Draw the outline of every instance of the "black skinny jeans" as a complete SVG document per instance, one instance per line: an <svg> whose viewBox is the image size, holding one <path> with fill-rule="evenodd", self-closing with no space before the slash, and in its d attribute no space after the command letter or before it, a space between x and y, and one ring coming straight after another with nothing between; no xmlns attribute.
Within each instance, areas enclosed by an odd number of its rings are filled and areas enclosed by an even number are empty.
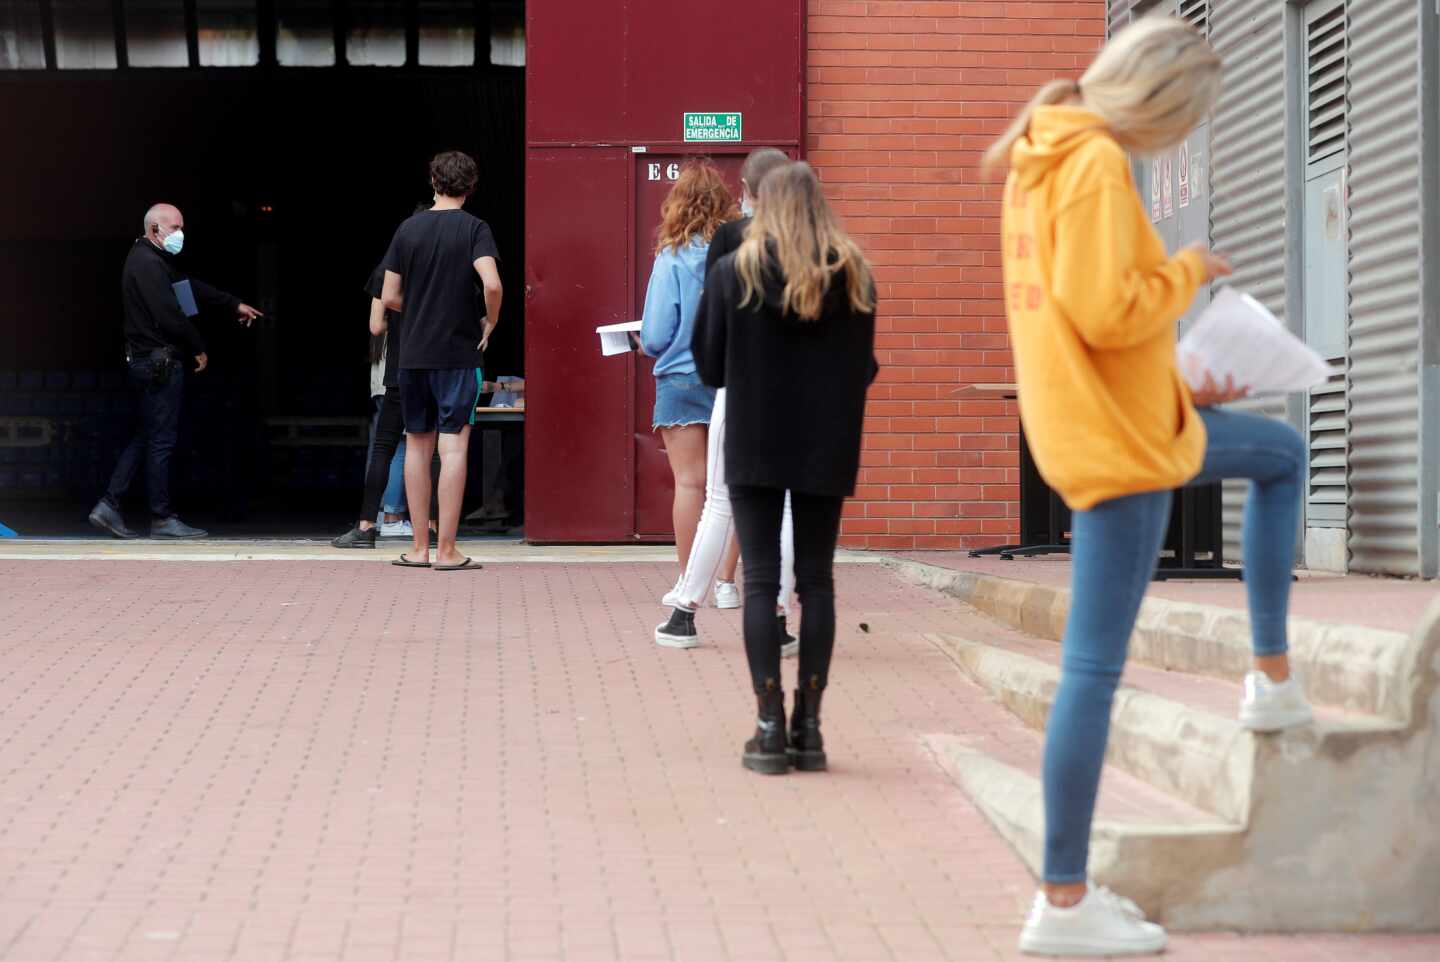
<svg viewBox="0 0 1440 962"><path fill-rule="evenodd" d="M785 493L782 489L729 485L729 493L745 568L744 640L755 692L764 693L768 681L780 686L781 640L776 627L775 602L779 589L781 524ZM803 609L800 634L799 677L801 686L825 688L833 652L836 629L833 566L844 497L792 492L796 587Z"/></svg>
<svg viewBox="0 0 1440 962"><path fill-rule="evenodd" d="M366 472L360 519L372 522L377 518L389 476L389 468L404 432L403 418L399 388L387 386L382 400L375 427L369 462Z"/></svg>

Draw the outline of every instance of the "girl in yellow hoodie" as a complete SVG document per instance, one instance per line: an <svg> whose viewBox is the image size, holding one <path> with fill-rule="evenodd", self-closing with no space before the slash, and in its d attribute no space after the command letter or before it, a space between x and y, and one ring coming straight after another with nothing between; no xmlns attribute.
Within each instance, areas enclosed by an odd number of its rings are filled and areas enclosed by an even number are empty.
<svg viewBox="0 0 1440 962"><path fill-rule="evenodd" d="M987 166L1010 165L1003 205L1004 281L1021 417L1037 467L1073 511L1071 607L1062 646L1062 677L1048 723L1043 774L1046 820L1044 882L1021 934L1022 951L1052 955L1144 954L1163 950L1167 936L1126 899L1087 884L1088 843L1114 694L1126 658L1128 641L1167 528L1172 488L1242 477L1253 481L1244 519L1244 560L1257 669L1246 677L1240 721L1252 730L1271 731L1309 721L1310 709L1288 666L1285 624L1306 457L1303 439L1283 422L1212 407L1244 395L1243 386L1206 384L1193 393L1176 369L1176 324L1201 285L1230 272L1227 262L1197 245L1168 257L1131 180L1129 156L1174 148L1211 110L1220 88L1221 62L1200 35L1177 18L1149 17L1116 35L1078 82L1054 81L1042 88L985 156Z"/></svg>

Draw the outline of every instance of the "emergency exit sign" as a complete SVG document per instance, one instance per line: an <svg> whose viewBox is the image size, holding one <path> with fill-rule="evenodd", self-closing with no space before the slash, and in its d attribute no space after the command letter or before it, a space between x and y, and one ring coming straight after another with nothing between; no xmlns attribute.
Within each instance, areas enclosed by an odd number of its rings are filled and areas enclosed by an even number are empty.
<svg viewBox="0 0 1440 962"><path fill-rule="evenodd" d="M684 117L684 142L738 142L742 140L742 113L719 113L685 112Z"/></svg>

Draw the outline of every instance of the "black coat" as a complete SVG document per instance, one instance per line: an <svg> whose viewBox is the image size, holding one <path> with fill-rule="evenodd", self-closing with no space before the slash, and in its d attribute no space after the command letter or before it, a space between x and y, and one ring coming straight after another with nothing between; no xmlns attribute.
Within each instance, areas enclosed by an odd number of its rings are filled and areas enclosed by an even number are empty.
<svg viewBox="0 0 1440 962"><path fill-rule="evenodd" d="M699 376L708 385L726 388L725 464L728 484L777 488L822 495L845 496L853 493L858 471L866 391L879 369L873 354L875 315L851 310L842 276L831 284L819 320L806 322L780 309L783 281L773 272L768 276L763 303L740 307L742 292L732 253L718 260L709 274L695 324L692 348Z"/></svg>
<svg viewBox="0 0 1440 962"><path fill-rule="evenodd" d="M172 348L184 354L197 355L205 352L204 342L195 326L182 310L173 283L188 279L198 307L220 309L233 313L241 303L239 299L194 278L188 278L178 267L175 257L157 247L144 237L133 243L122 272L122 302L124 314L124 335L128 351L144 353L164 348Z"/></svg>
<svg viewBox="0 0 1440 962"><path fill-rule="evenodd" d="M747 216L737 220L724 223L717 230L708 248L705 267L707 277L717 262L726 255L735 252L744 240L745 233L753 218Z"/></svg>

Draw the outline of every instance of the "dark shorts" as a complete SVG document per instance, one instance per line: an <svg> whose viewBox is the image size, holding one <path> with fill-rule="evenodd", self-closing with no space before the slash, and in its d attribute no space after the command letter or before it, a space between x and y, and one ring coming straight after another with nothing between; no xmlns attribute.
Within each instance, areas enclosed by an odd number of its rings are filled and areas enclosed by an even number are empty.
<svg viewBox="0 0 1440 962"><path fill-rule="evenodd" d="M445 434L456 434L475 422L475 410L481 394L482 372L477 368L459 369L403 369L398 373L405 432L413 434L423 434L438 431Z"/></svg>

